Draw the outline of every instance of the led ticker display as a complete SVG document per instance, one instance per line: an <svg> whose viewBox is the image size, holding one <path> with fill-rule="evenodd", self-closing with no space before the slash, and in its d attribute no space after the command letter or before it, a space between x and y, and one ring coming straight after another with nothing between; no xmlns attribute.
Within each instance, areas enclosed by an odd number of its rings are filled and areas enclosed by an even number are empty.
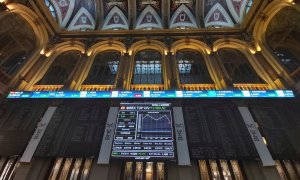
<svg viewBox="0 0 300 180"><path fill-rule="evenodd" d="M172 117L171 104L167 103L120 103L120 108L118 115L112 149L111 158L114 159L124 158L127 159L174 159L174 143L173 132Z"/></svg>
<svg viewBox="0 0 300 180"><path fill-rule="evenodd" d="M13 91L9 93L8 98L291 98L295 97L293 91L289 90L214 90L192 91L175 91L169 90L171 91L21 91L17 92Z"/></svg>

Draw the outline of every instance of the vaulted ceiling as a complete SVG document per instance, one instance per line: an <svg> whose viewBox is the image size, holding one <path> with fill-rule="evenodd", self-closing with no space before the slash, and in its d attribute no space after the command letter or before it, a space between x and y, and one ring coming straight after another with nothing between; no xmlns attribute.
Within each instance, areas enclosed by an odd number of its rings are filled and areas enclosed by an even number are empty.
<svg viewBox="0 0 300 180"><path fill-rule="evenodd" d="M178 29L205 28L239 27L252 4L252 0L45 0L44 4L48 9L58 24L61 29L70 31L83 30L116 30L141 29L145 30L158 29L170 29L174 28Z"/></svg>

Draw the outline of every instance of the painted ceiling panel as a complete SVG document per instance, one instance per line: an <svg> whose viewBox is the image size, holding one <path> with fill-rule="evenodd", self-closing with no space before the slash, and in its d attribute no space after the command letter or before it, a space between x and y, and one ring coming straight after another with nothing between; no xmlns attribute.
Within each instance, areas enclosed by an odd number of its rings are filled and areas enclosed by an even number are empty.
<svg viewBox="0 0 300 180"><path fill-rule="evenodd" d="M127 0L104 0L103 2L104 16L106 17L109 12L115 7L118 7L123 13L127 18L128 16L128 4Z"/></svg>
<svg viewBox="0 0 300 180"><path fill-rule="evenodd" d="M194 0L171 0L171 4L169 5L171 5L170 9L171 15L172 16L179 7L183 4L191 11L194 16L195 14L196 1Z"/></svg>
<svg viewBox="0 0 300 180"><path fill-rule="evenodd" d="M197 28L198 26L194 17L192 13L188 7L184 4L180 4L182 5L178 8L176 10L171 18L170 24L170 28Z"/></svg>
<svg viewBox="0 0 300 180"><path fill-rule="evenodd" d="M104 17L104 21L102 29L105 30L114 29L112 30L125 29L129 29L128 14L128 4L127 0L105 0L103 1Z"/></svg>
<svg viewBox="0 0 300 180"><path fill-rule="evenodd" d="M216 3L208 12L206 15L204 19L205 27L234 27L234 24L231 18L227 12L224 8L220 3Z"/></svg>
<svg viewBox="0 0 300 180"><path fill-rule="evenodd" d="M244 18L252 4L252 0L170 0L169 9L166 9L163 5L164 0L136 0L136 5L130 5L128 0L48 0L44 0L46 6L61 28L63 30L110 30L117 30L121 29L125 30L129 30L129 27L133 27L133 29L142 29L149 30L153 29L174 28L186 29L193 28L208 28L237 27L242 23ZM167 11L169 14L169 21L163 20L162 14L166 18L166 13L162 11ZM130 18L134 22L129 22L129 14L130 16L135 13L135 17ZM202 18L205 27L198 26ZM129 7L132 12L132 7L134 7L133 12L129 13Z"/></svg>
<svg viewBox="0 0 300 180"><path fill-rule="evenodd" d="M137 19L135 29L145 29L149 30L154 29L162 29L163 27L162 20L161 16L162 6L161 0L137 0Z"/></svg>
<svg viewBox="0 0 300 180"><path fill-rule="evenodd" d="M160 17L161 15L161 9L162 5L161 0L136 0L137 4L137 16L139 16L147 6L151 6L157 13Z"/></svg>
<svg viewBox="0 0 300 180"><path fill-rule="evenodd" d="M161 18L157 12L152 6L148 5L142 12L139 16L137 20L136 27L136 29L148 29L146 30L155 29L162 29L163 27L161 20Z"/></svg>

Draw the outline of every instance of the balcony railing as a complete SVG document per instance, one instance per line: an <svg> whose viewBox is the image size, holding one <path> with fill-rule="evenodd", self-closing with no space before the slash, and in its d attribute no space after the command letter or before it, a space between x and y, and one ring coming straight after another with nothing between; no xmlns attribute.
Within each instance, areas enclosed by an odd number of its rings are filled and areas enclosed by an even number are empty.
<svg viewBox="0 0 300 180"><path fill-rule="evenodd" d="M241 90L269 90L268 84L234 84L234 88Z"/></svg>
<svg viewBox="0 0 300 180"><path fill-rule="evenodd" d="M193 90L191 91L196 90L215 90L216 88L215 84L181 84L181 89L184 90L188 90L190 91Z"/></svg>
<svg viewBox="0 0 300 180"><path fill-rule="evenodd" d="M144 90L164 90L164 85L162 84L132 84L131 86L130 84L129 90L134 90L132 91L137 90L137 91Z"/></svg>
<svg viewBox="0 0 300 180"><path fill-rule="evenodd" d="M297 82L300 81L300 67L298 67L295 71L290 74L293 79Z"/></svg>
<svg viewBox="0 0 300 180"><path fill-rule="evenodd" d="M116 87L113 85L81 85L81 86L80 90L83 91L111 91Z"/></svg>
<svg viewBox="0 0 300 180"><path fill-rule="evenodd" d="M33 91L58 91L62 89L64 85L34 85L33 87Z"/></svg>
<svg viewBox="0 0 300 180"><path fill-rule="evenodd" d="M11 76L1 69L0 70L0 82L4 83L2 84L6 84L13 78Z"/></svg>

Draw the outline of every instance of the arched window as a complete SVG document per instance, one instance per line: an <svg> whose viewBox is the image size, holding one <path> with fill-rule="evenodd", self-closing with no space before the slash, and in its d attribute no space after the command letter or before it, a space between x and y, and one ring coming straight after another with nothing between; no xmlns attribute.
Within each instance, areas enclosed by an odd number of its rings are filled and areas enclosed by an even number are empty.
<svg viewBox="0 0 300 180"><path fill-rule="evenodd" d="M7 59L7 60L2 63L4 64L1 64L1 70L3 71L9 75L13 75L22 65L25 61L27 57L26 58L27 53L25 52L20 52L15 54L14 54Z"/></svg>
<svg viewBox="0 0 300 180"><path fill-rule="evenodd" d="M139 52L138 52L135 57L135 64L134 73L132 81L132 84L163 84L162 69L162 58L161 54L157 51L153 50L143 50Z"/></svg>
<svg viewBox="0 0 300 180"><path fill-rule="evenodd" d="M300 62L298 60L288 49L284 48L277 48L275 51L275 52L277 56L285 67L292 73L293 72L300 67Z"/></svg>
<svg viewBox="0 0 300 180"><path fill-rule="evenodd" d="M183 51L179 51L176 55L176 58L178 67L180 82L183 84L207 84L212 83L212 81L209 74L205 63L204 58L201 53L191 50L181 50Z"/></svg>
<svg viewBox="0 0 300 180"><path fill-rule="evenodd" d="M248 0L248 2L246 6L246 14L247 14L251 7L253 3L253 0Z"/></svg>
<svg viewBox="0 0 300 180"><path fill-rule="evenodd" d="M105 52L99 53L95 58L95 59L91 68L88 76L84 82L83 84L94 85L98 84L103 85L113 85L115 82L116 77L121 56L120 52L114 51L107 51Z"/></svg>
<svg viewBox="0 0 300 180"><path fill-rule="evenodd" d="M56 58L44 76L37 84L42 85L63 85L67 82L70 75L73 71L76 64L80 60L81 56L81 52L77 51L69 51L63 53Z"/></svg>
<svg viewBox="0 0 300 180"><path fill-rule="evenodd" d="M218 54L222 61L227 72L232 79L233 84L234 83L261 83L263 82L261 78L257 75L255 71L252 67L250 63L248 62L247 58L243 53L238 50L234 49L225 48L223 49L218 50Z"/></svg>
<svg viewBox="0 0 300 180"><path fill-rule="evenodd" d="M36 45L36 36L30 24L21 16L12 12L3 17L0 21L0 52L0 81L5 84L15 75L19 72L29 58L33 51Z"/></svg>
<svg viewBox="0 0 300 180"><path fill-rule="evenodd" d="M48 8L52 16L57 20L57 17L55 9L53 5L50 1L51 0L45 0L45 4Z"/></svg>

